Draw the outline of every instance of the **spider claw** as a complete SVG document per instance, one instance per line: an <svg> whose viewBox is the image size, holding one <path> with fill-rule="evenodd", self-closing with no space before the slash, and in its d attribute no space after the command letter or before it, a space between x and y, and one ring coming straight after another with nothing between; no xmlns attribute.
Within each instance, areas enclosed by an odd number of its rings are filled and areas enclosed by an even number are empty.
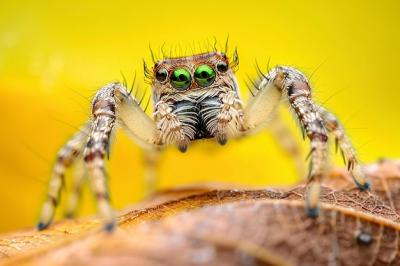
<svg viewBox="0 0 400 266"><path fill-rule="evenodd" d="M37 226L36 226L39 231L46 229L52 222L54 215L54 211L56 204L56 202L53 197L52 199L50 196L50 202L49 200L44 203Z"/></svg>
<svg viewBox="0 0 400 266"><path fill-rule="evenodd" d="M186 144L182 144L178 146L178 148L180 152L185 153L187 151L188 147Z"/></svg>
<svg viewBox="0 0 400 266"><path fill-rule="evenodd" d="M319 215L319 208L317 207L309 208L308 206L306 209L306 213L309 218L313 218L314 219L318 217Z"/></svg>
<svg viewBox="0 0 400 266"><path fill-rule="evenodd" d="M353 167L351 174L351 176L354 182L360 190L364 191L372 189L371 188L371 183L368 181L366 176L362 169L358 164L357 166Z"/></svg>
<svg viewBox="0 0 400 266"><path fill-rule="evenodd" d="M366 182L361 186L359 187L363 190L371 190L371 186L370 182L366 181L368 182Z"/></svg>
<svg viewBox="0 0 400 266"><path fill-rule="evenodd" d="M228 140L227 139L225 135L218 135L216 138L218 143L223 146L224 145L226 144Z"/></svg>
<svg viewBox="0 0 400 266"><path fill-rule="evenodd" d="M367 181L362 184L356 180L356 179L352 174L352 177L355 183L359 189L363 191L367 191L371 190L371 186L370 182Z"/></svg>
<svg viewBox="0 0 400 266"><path fill-rule="evenodd" d="M313 218L317 218L319 214L319 210L320 190L321 190L320 183L316 181L315 177L313 178L312 176L310 183L308 184L305 196L305 203L306 213L308 217Z"/></svg>
<svg viewBox="0 0 400 266"><path fill-rule="evenodd" d="M115 222L113 221L111 222L109 222L104 225L104 230L108 233L110 233L114 231L116 226Z"/></svg>
<svg viewBox="0 0 400 266"><path fill-rule="evenodd" d="M49 227L50 223L52 222L50 221L46 223L40 221L37 225L37 229L40 231L44 230Z"/></svg>

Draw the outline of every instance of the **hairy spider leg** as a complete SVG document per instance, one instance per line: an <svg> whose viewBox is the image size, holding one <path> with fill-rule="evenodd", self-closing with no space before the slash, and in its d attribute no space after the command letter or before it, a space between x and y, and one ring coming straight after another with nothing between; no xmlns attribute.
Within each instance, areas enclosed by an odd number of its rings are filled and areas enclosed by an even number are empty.
<svg viewBox="0 0 400 266"><path fill-rule="evenodd" d="M84 159L78 158L77 162L75 163L75 167L74 178L72 181L71 191L68 196L66 207L64 215L67 218L71 218L75 217L81 200L82 189L87 177L87 170L83 160Z"/></svg>
<svg viewBox="0 0 400 266"><path fill-rule="evenodd" d="M326 127L329 132L332 133L335 139L336 151L339 147L345 164L347 163L347 168L357 186L361 189L370 189L370 184L367 180L365 173L362 168L362 166L358 160L356 154L355 150L352 145L348 137L345 132L344 128L335 116L324 108L320 106L318 110L325 122Z"/></svg>
<svg viewBox="0 0 400 266"><path fill-rule="evenodd" d="M277 66L268 73L261 81L257 89L258 90L245 109L244 122L247 130L253 130L271 121L272 118L282 97L287 97L289 101L290 106L300 123L302 130L310 140L311 149L309 154L310 162L306 196L306 202L307 212L310 217L317 217L321 182L326 172L328 157L328 129L336 134L339 143L346 157L350 159L349 168L354 178L355 182L361 189L369 189L369 184L361 173L362 171L355 156L354 149L350 148L351 146L341 127L337 121L329 112L323 113L322 109L316 105L311 96L311 88L305 75L293 67Z"/></svg>
<svg viewBox="0 0 400 266"><path fill-rule="evenodd" d="M74 163L74 162L84 150L84 147L87 140L90 127L89 125L86 125L67 142L64 146L58 153L57 157L56 162L53 168L52 173L49 184L47 198L42 208L40 215L40 219L36 227L40 230L44 229L49 226L54 216L55 210L60 200L61 190L64 184L64 178L66 169Z"/></svg>
<svg viewBox="0 0 400 266"><path fill-rule="evenodd" d="M121 124L128 134L138 142L150 146L154 146L156 141L157 135L156 126L140 107L140 103L136 101L122 84L116 82L107 85L100 89L94 98L92 108L92 118L90 122L90 132L88 137L87 134L79 133L72 139L67 144L60 152L58 162L55 167L54 173L50 183L49 196L43 207L38 226L39 231L46 228L51 223L55 208L58 202L59 194L65 170L70 164L79 154L82 143L86 143L83 153L83 158L92 190L96 198L99 212L104 221L106 230L111 231L115 225L114 213L110 204L104 160L106 154L108 155L111 136L117 121Z"/></svg>

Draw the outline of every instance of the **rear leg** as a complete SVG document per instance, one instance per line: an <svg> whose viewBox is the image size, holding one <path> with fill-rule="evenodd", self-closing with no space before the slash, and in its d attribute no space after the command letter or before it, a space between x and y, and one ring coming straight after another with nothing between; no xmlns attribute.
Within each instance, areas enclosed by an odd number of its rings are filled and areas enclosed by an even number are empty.
<svg viewBox="0 0 400 266"><path fill-rule="evenodd" d="M64 184L64 180L65 172L69 166L71 166L78 157L83 151L86 142L88 137L89 125L84 126L80 132L76 133L65 145L58 153L56 162L53 168L52 174L50 179L48 191L47 198L42 208L39 222L37 226L38 229L41 230L47 227L51 223L54 216L55 210L59 203L60 199L61 190Z"/></svg>
<svg viewBox="0 0 400 266"><path fill-rule="evenodd" d="M82 192L82 188L85 182L87 175L87 170L82 159L80 158L79 158L75 166L75 170L73 182L71 187L71 191L68 197L64 216L67 218L71 218L75 217L81 200Z"/></svg>
<svg viewBox="0 0 400 266"><path fill-rule="evenodd" d="M110 204L104 160L109 151L109 146L112 133L117 120L135 141L154 147L159 135L155 124L144 112L141 108L139 103L134 99L122 84L118 83L111 83L100 89L97 93L93 101L92 110L92 116L89 137L85 133L84 138L79 134L72 139L60 153L59 159L57 164L50 184L48 201L45 202L38 227L41 230L47 227L50 223L54 213L54 209L58 202L58 195L60 191L63 176L66 168L80 153L84 144L83 158L88 174L91 187L94 194L97 200L98 210L104 221L105 225L105 229L109 231L113 229L115 223L113 210Z"/></svg>
<svg viewBox="0 0 400 266"><path fill-rule="evenodd" d="M347 169L351 175L354 181L359 188L364 190L366 189L370 189L370 184L368 181L360 163L357 158L355 150L352 145L347 135L346 135L343 127L335 116L323 107L320 107L318 111L321 115L329 132L334 136L335 140L336 150L339 148L344 161L347 165Z"/></svg>

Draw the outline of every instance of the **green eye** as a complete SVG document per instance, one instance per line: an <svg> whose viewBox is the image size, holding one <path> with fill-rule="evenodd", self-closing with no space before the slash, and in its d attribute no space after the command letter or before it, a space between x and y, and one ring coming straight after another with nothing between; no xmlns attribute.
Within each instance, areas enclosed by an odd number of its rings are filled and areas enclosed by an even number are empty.
<svg viewBox="0 0 400 266"><path fill-rule="evenodd" d="M208 65L201 65L197 67L194 73L194 77L199 86L204 87L206 87L210 85L214 82L216 77L214 69Z"/></svg>
<svg viewBox="0 0 400 266"><path fill-rule="evenodd" d="M183 68L179 68L174 70L170 78L173 87L179 90L184 90L188 88L190 86L191 82L191 77L190 73L185 69Z"/></svg>

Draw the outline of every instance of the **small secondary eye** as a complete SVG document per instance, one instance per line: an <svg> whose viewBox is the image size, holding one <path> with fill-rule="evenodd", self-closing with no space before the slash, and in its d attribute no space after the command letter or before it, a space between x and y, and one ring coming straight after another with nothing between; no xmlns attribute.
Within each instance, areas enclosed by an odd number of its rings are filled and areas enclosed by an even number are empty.
<svg viewBox="0 0 400 266"><path fill-rule="evenodd" d="M222 61L222 62L217 63L217 65L216 66L218 71L222 73L226 72L228 70L228 66L227 63L226 63Z"/></svg>
<svg viewBox="0 0 400 266"><path fill-rule="evenodd" d="M187 70L183 68L179 68L174 70L170 78L171 83L173 87L179 90L186 90L191 84L192 77L191 76L188 70Z"/></svg>
<svg viewBox="0 0 400 266"><path fill-rule="evenodd" d="M204 87L210 86L215 80L216 76L214 69L208 65L204 64L206 65L201 65L197 67L194 73L194 77L199 86Z"/></svg>
<svg viewBox="0 0 400 266"><path fill-rule="evenodd" d="M156 79L161 82L162 82L166 80L168 75L168 71L166 69L162 68L160 69L156 72Z"/></svg>

